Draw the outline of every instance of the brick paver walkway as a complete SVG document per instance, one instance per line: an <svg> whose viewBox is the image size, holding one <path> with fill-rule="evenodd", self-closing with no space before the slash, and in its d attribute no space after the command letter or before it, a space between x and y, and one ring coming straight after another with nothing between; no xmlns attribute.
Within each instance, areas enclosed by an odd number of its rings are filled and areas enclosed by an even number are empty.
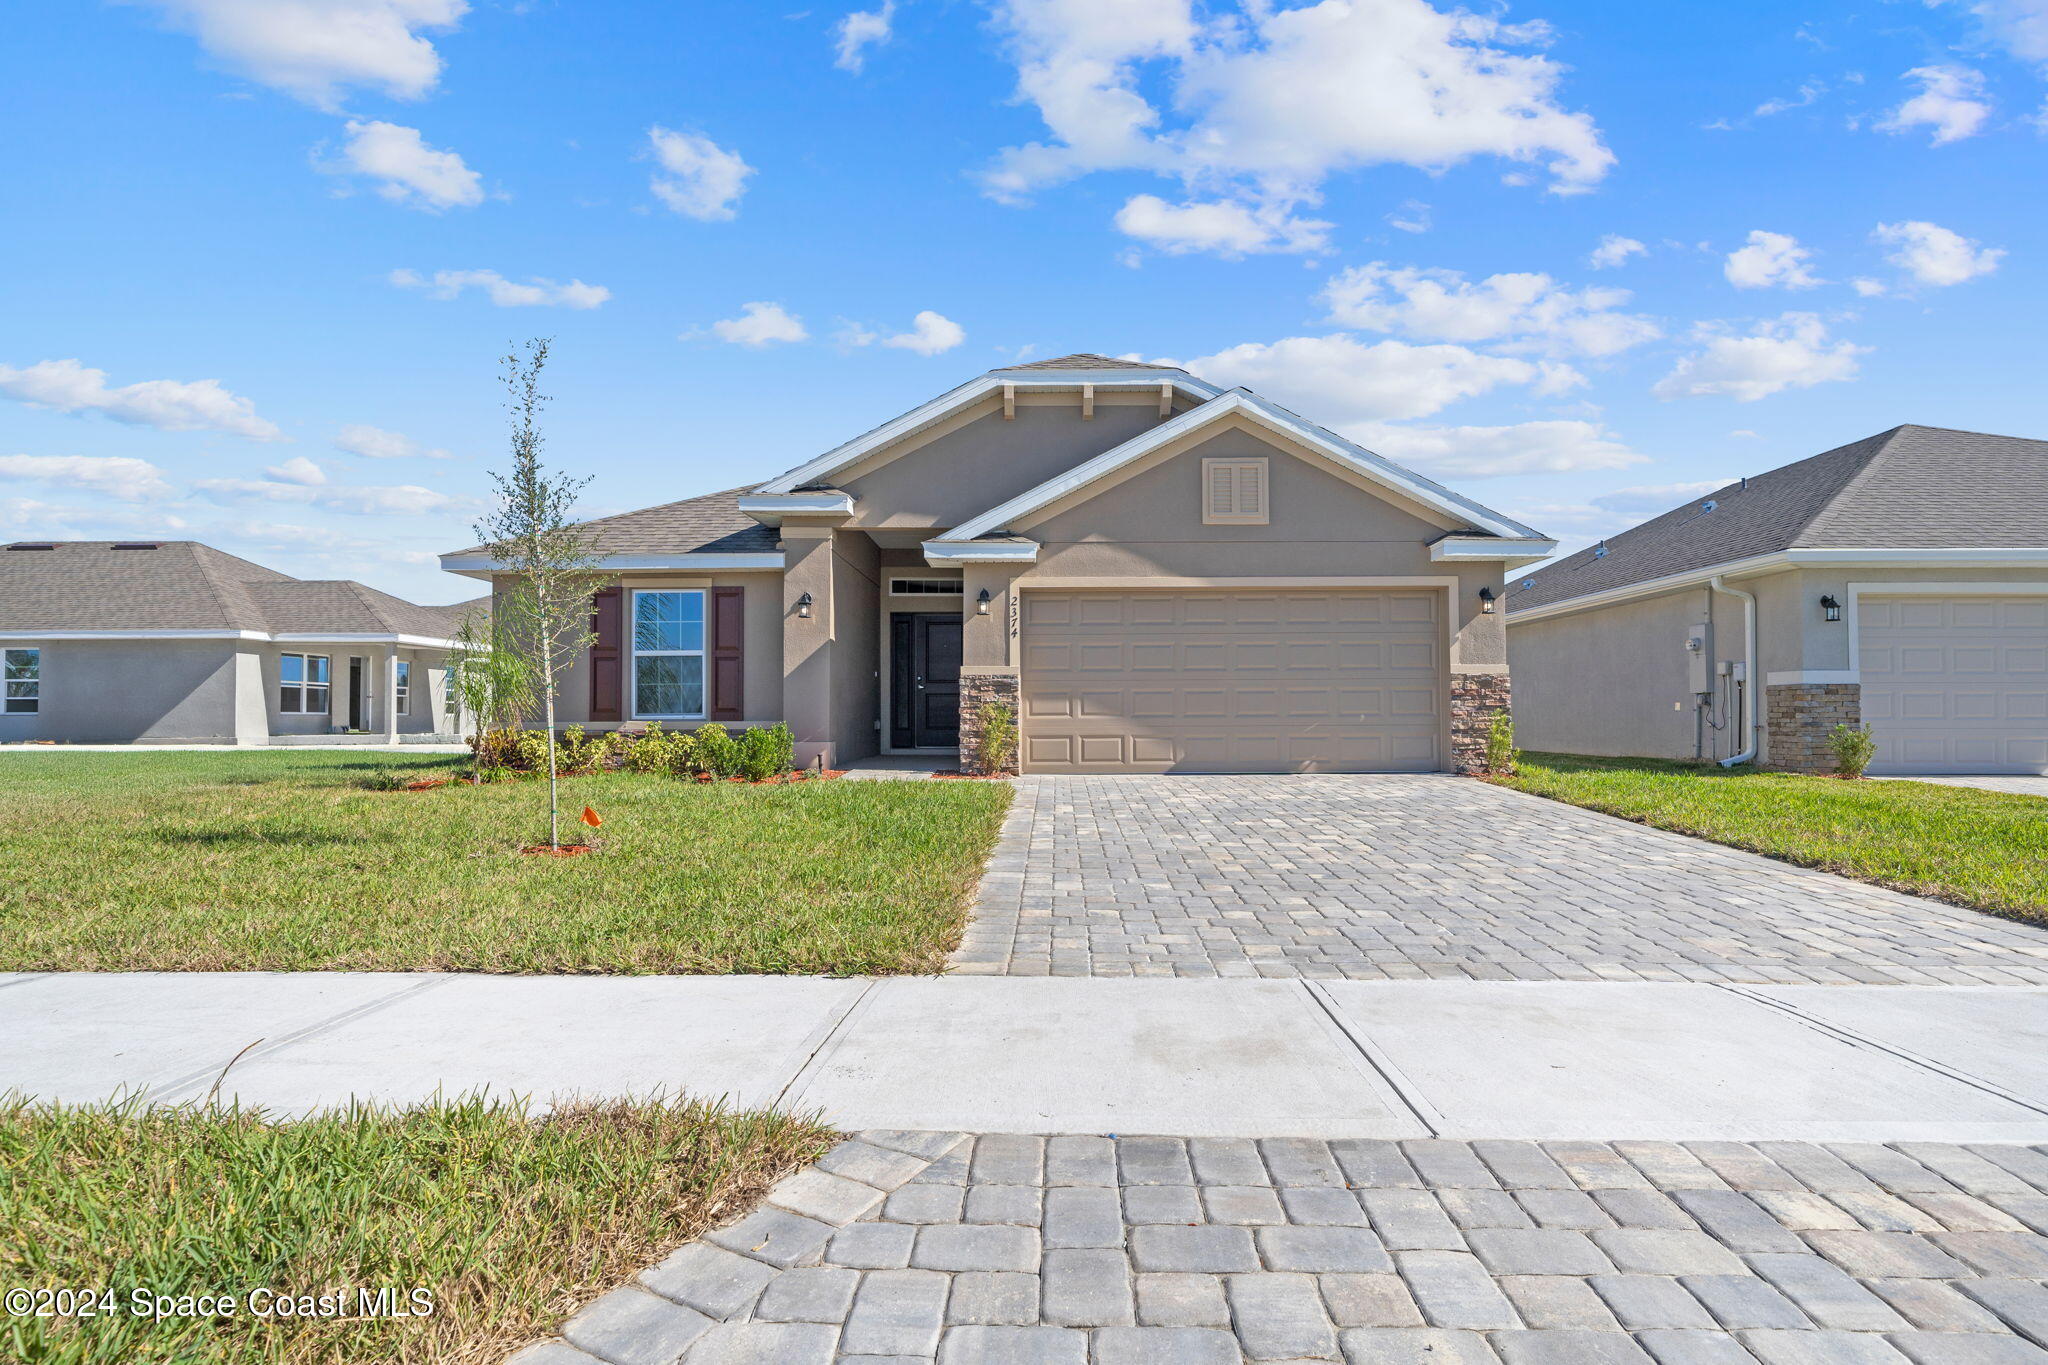
<svg viewBox="0 0 2048 1365"><path fill-rule="evenodd" d="M772 1192L766 1207L678 1252L572 1318L560 1339L527 1348L518 1365L822 1364L839 1361L1071 1365L1215 1365L1243 1361L1343 1361L1353 1365L1944 1365L2048 1363L2048 1148L1772 1143L1346 1141L994 1136L864 1133Z"/></svg>
<svg viewBox="0 0 2048 1365"><path fill-rule="evenodd" d="M953 971L983 974L1728 981L1788 984L2048 984L2048 931L1782 863L1464 778L1421 776L1024 777Z"/></svg>

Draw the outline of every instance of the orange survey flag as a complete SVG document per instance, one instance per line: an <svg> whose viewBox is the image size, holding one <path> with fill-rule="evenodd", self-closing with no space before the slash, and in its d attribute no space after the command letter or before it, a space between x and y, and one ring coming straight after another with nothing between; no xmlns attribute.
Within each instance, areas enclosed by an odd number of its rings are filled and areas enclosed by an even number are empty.
<svg viewBox="0 0 2048 1365"><path fill-rule="evenodd" d="M583 823L592 828L599 828L603 821L591 807L585 806L580 817Z"/></svg>

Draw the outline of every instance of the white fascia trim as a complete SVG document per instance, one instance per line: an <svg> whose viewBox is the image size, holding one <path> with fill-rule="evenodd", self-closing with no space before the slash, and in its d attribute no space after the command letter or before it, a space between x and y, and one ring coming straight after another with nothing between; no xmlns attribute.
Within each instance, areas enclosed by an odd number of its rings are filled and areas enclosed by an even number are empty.
<svg viewBox="0 0 2048 1365"><path fill-rule="evenodd" d="M826 478L886 446L941 420L1008 385L1020 390L1078 389L1083 383L1102 388L1156 389L1167 383L1200 402L1214 398L1223 391L1182 372L1119 370L1044 371L1036 375L985 374L756 487L757 494L787 493L807 483Z"/></svg>
<svg viewBox="0 0 2048 1365"><path fill-rule="evenodd" d="M1040 547L1036 542L1005 542L983 543L946 540L922 542L921 548L928 564L934 567L962 568L970 565L989 563L1035 563Z"/></svg>
<svg viewBox="0 0 2048 1365"><path fill-rule="evenodd" d="M1002 528L1172 441L1238 412L1275 429L1365 477L1447 515L1503 537L1541 539L1537 532L1465 499L1303 419L1243 388L1230 390L947 532L946 541L967 541Z"/></svg>
<svg viewBox="0 0 2048 1365"><path fill-rule="evenodd" d="M272 636L266 632L214 629L161 630L141 629L111 629L113 630L0 631L0 640L53 640L76 641L143 639L181 640L243 640L261 642L272 640Z"/></svg>
<svg viewBox="0 0 2048 1365"><path fill-rule="evenodd" d="M1499 561L1518 566L1547 559L1555 553L1557 544L1554 540L1519 538L1447 537L1430 544L1430 559L1435 562Z"/></svg>
<svg viewBox="0 0 2048 1365"><path fill-rule="evenodd" d="M592 564L593 569L607 571L664 570L779 570L785 566L785 556L780 552L753 553L699 553L600 556ZM486 577L495 572L511 572L496 560L480 555L445 555L440 557L440 566L446 571L476 577Z"/></svg>
<svg viewBox="0 0 2048 1365"><path fill-rule="evenodd" d="M743 495L737 499L737 510L766 525L779 526L783 516L792 513L837 513L852 514L854 501L849 493L829 491L794 493L758 493Z"/></svg>
<svg viewBox="0 0 2048 1365"><path fill-rule="evenodd" d="M1717 574L1725 577L1791 567L1842 567L1907 565L1925 567L2048 567L2048 549L1992 547L1988 548L1918 548L1896 549L1844 548L1794 548L1561 600L1538 607L1509 611L1508 621L1510 625L1650 596L1688 586L1702 585ZM1931 585L1927 591L1954 591L1954 585Z"/></svg>
<svg viewBox="0 0 2048 1365"><path fill-rule="evenodd" d="M291 632L273 634L268 638L279 643L319 643L334 644L381 643L423 648L452 649L464 648L459 642L444 638L405 634Z"/></svg>

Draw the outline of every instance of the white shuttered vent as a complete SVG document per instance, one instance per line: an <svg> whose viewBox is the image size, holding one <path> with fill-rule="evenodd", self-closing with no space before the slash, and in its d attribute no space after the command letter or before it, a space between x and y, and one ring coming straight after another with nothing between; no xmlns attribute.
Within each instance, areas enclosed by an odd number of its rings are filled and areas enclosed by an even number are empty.
<svg viewBox="0 0 2048 1365"><path fill-rule="evenodd" d="M1269 523L1267 477L1268 461L1263 458L1206 458L1202 461L1204 484L1204 524L1265 524Z"/></svg>

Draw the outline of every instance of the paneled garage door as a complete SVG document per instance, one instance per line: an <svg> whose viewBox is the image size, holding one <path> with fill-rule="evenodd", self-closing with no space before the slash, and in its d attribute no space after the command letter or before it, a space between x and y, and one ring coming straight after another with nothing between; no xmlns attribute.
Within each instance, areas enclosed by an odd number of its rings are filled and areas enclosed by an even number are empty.
<svg viewBox="0 0 2048 1365"><path fill-rule="evenodd" d="M1930 596L1866 597L1858 601L1862 712L1879 745L1871 770L1882 773L2048 773L2048 595L2003 597Z"/></svg>
<svg viewBox="0 0 2048 1365"><path fill-rule="evenodd" d="M1444 688L1441 666L1441 593L1424 590L1198 591L1029 591L1022 594L1022 746L1025 771L1034 773L1285 772L1435 771L1439 766Z"/></svg>

